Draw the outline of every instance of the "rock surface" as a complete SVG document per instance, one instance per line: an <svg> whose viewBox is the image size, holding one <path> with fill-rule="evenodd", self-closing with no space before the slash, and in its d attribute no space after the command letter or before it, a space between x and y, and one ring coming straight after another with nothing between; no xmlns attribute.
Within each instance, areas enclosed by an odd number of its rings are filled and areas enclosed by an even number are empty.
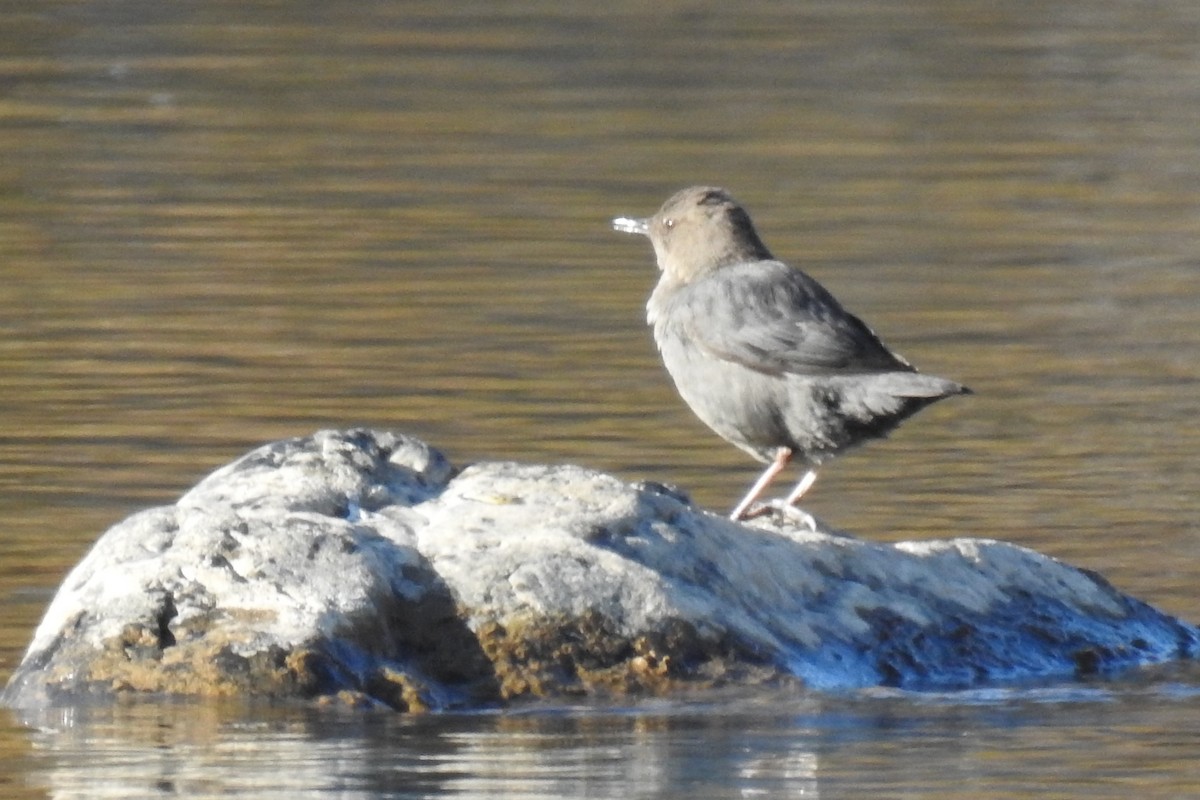
<svg viewBox="0 0 1200 800"><path fill-rule="evenodd" d="M628 484L582 467L483 463L456 472L436 449L404 435L355 429L267 444L212 474L174 504L134 514L108 531L65 579L1 699L9 705L28 706L127 692L321 699L416 710L496 703L520 696L667 691L685 686L797 679L816 689L843 689L883 685L919 690L964 688L1002 681L1089 674L1197 655L1200 630L1118 592L1100 577L1012 544L976 539L878 544L771 516L747 526L701 511L664 487Z"/></svg>

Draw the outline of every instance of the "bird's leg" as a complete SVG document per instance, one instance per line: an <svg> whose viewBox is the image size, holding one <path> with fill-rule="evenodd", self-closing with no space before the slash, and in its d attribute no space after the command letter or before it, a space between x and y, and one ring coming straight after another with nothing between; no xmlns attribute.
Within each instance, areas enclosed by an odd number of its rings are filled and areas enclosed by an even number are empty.
<svg viewBox="0 0 1200 800"><path fill-rule="evenodd" d="M808 470L785 500L785 505L794 506L811 487L815 483L817 476L816 470Z"/></svg>
<svg viewBox="0 0 1200 800"><path fill-rule="evenodd" d="M745 519L747 511L774 479L788 464L792 456L791 448L781 447L776 452L774 460L764 471L747 493L730 514L730 519L735 521Z"/></svg>

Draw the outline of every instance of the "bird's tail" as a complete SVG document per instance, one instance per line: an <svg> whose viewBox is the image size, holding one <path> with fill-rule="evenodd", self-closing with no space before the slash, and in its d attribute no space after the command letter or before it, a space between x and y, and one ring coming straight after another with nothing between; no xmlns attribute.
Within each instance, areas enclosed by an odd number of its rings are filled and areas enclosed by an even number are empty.
<svg viewBox="0 0 1200 800"><path fill-rule="evenodd" d="M938 399L955 395L974 394L971 389L957 382L942 378L914 372L890 373L881 377L887 392L899 397Z"/></svg>

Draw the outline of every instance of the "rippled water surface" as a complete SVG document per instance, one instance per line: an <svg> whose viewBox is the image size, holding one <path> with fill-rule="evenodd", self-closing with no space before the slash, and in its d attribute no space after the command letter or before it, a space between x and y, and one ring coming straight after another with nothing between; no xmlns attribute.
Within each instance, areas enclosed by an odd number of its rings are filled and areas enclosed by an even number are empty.
<svg viewBox="0 0 1200 800"><path fill-rule="evenodd" d="M485 459L568 462L679 485L703 505L726 510L758 469L690 416L657 363L642 304L656 278L648 246L609 231L610 216L649 214L673 190L696 182L726 184L747 204L776 254L804 266L922 369L964 381L978 393L925 411L892 437L825 468L807 509L855 534L883 540L964 535L1005 538L1103 573L1121 588L1195 622L1200 619L1197 501L1200 443L1200 6L1190 2L871 2L492 3L472 2L14 2L0 6L0 603L0 680L12 670L55 586L102 530L138 508L171 501L201 476L257 444L323 427L380 426L422 435L460 464ZM1200 683L1187 671L1107 685L956 698L796 697L406 719L144 705L36 721L0 715L0 793L15 796L663 796L1180 797L1200 794Z"/></svg>
<svg viewBox="0 0 1200 800"><path fill-rule="evenodd" d="M520 713L404 717L390 713L172 705L131 705L30 718L29 752L20 760L31 784L59 798L138 797L541 798L917 797L976 798L1041 797L1191 797L1200 779L1195 756L1200 730L1195 693L1177 694L1166 681L1153 692L1129 684L1117 692L1095 687L973 693L951 697L900 697L883 692L854 698L777 695L612 707L526 709Z"/></svg>

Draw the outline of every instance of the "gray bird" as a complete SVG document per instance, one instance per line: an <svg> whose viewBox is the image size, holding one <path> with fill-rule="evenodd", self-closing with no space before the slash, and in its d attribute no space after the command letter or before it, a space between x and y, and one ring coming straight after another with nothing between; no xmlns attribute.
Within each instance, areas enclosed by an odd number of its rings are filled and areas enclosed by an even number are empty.
<svg viewBox="0 0 1200 800"><path fill-rule="evenodd" d="M752 505L790 461L798 461L807 471L784 503L793 506L815 481L818 464L868 440L885 436L909 416L947 396L971 393L967 387L949 380L920 374L910 363L886 347L874 332L803 271L775 259L759 237L746 210L723 188L693 187L677 192L650 219L615 218L612 225L617 231L646 235L652 242L661 276L646 306L660 355L682 398L706 425L768 467L730 514L731 519L747 519Z"/></svg>

